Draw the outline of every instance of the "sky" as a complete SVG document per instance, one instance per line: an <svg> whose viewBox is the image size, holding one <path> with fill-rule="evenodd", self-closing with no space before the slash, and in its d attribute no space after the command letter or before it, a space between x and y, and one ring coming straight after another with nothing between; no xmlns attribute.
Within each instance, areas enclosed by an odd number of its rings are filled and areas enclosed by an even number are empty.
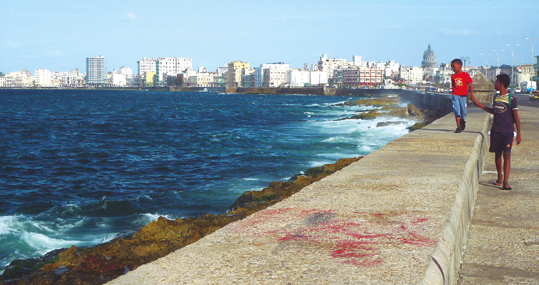
<svg viewBox="0 0 539 285"><path fill-rule="evenodd" d="M316 64L322 54L351 61L353 55L361 56L363 61L385 61L394 60L406 66L420 66L423 54L429 44L435 52L438 64L462 57L470 57L470 65L494 65L511 64L511 53L506 43L514 49L514 65L531 62L531 45L526 36L534 42L539 36L539 0L511 0L438 1L408 0L391 1L381 0L328 1L286 0L260 1L160 0L150 1L96 0L88 1L66 0L0 0L0 72L20 71L25 68L33 73L35 69L46 68L52 71L67 71L76 68L85 73L87 57L106 56L108 71L127 65L137 73L137 61L143 58L174 57L193 58L193 69L202 66L212 70L234 60L249 62L251 66L274 62L284 62L295 68L302 68L304 63ZM533 54L538 56L539 48L537 44Z"/></svg>

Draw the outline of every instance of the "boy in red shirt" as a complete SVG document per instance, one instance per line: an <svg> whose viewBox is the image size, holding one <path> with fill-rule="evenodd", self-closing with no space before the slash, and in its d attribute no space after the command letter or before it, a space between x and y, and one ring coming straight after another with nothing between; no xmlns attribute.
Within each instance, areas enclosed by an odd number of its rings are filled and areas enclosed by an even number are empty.
<svg viewBox="0 0 539 285"><path fill-rule="evenodd" d="M456 73L451 76L452 92L452 98L453 110L456 118L457 128L455 133L459 133L465 129L467 110L468 88L473 99L473 93L472 80L468 73L462 71L462 61L459 59L454 59L451 63L452 70Z"/></svg>
<svg viewBox="0 0 539 285"><path fill-rule="evenodd" d="M510 77L506 74L499 74L496 79L495 89L501 93L494 97L492 108L487 107L478 102L472 93L472 100L475 105L484 110L494 115L493 122L490 132L490 146L489 151L495 153L495 162L498 175L498 179L494 184L500 186L505 190L511 190L512 188L508 183L508 178L510 169L511 151L514 137L515 127L516 124L516 141L517 145L521 143L520 121L518 113L518 109L517 98L512 97L506 89L510 83ZM502 173L502 154L503 156L503 176Z"/></svg>

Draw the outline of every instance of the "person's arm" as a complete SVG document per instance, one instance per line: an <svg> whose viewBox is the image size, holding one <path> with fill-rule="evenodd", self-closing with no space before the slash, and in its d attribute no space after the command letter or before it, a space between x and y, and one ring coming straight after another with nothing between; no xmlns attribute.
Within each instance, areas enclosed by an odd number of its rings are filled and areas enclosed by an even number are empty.
<svg viewBox="0 0 539 285"><path fill-rule="evenodd" d="M469 87L471 91L471 95L473 104L478 107L491 114L494 114L494 110L491 108L487 107L484 105L478 102L473 93L473 89L472 84L469 83Z"/></svg>
<svg viewBox="0 0 539 285"><path fill-rule="evenodd" d="M471 94L471 97L473 101L474 96L473 91L473 87L472 82L468 82L469 94Z"/></svg>
<svg viewBox="0 0 539 285"><path fill-rule="evenodd" d="M472 100L475 106L476 106L491 114L494 114L494 110L491 108L487 107L484 105L478 102L476 98L472 95Z"/></svg>
<svg viewBox="0 0 539 285"><path fill-rule="evenodd" d="M514 118L516 125L517 135L516 140L518 146L521 142L521 136L520 125L520 121L518 113L518 110L513 110Z"/></svg>

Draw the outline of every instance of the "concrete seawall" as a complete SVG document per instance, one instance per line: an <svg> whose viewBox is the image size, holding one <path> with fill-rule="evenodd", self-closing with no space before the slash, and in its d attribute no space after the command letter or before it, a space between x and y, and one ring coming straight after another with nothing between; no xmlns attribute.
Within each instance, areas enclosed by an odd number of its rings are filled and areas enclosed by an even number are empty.
<svg viewBox="0 0 539 285"><path fill-rule="evenodd" d="M465 245L467 244L467 238L479 186L479 180L483 169L485 157L488 150L488 143L487 134L491 124L492 120L489 114L484 121L483 127L478 136L476 137L471 155L464 168L464 172L461 179L458 191L452 206L448 222L444 229L442 238L438 243L432 254L420 284L456 284L461 261Z"/></svg>
<svg viewBox="0 0 539 285"><path fill-rule="evenodd" d="M448 115L419 130L397 139L363 159L328 177L305 188L286 200L236 223L231 224L202 239L167 256L145 265L109 283L112 284L231 284L235 283L264 284L452 284L456 282L463 248L465 244L486 148L485 134L490 123L489 116L470 109L467 131L454 135L454 116Z"/></svg>

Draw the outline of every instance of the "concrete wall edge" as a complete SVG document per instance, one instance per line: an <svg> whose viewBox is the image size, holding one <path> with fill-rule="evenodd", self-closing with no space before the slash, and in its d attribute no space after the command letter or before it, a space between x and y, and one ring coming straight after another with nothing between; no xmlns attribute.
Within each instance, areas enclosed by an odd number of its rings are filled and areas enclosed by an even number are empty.
<svg viewBox="0 0 539 285"><path fill-rule="evenodd" d="M484 120L483 127L474 142L474 147L472 153L465 166L463 175L459 184L459 189L455 196L455 199L446 225L443 234L429 259L419 284L430 285L434 284L447 285L457 283L462 255L467 242L468 234L479 186L479 181L483 168L488 145L488 131L492 122L492 118L489 113Z"/></svg>

